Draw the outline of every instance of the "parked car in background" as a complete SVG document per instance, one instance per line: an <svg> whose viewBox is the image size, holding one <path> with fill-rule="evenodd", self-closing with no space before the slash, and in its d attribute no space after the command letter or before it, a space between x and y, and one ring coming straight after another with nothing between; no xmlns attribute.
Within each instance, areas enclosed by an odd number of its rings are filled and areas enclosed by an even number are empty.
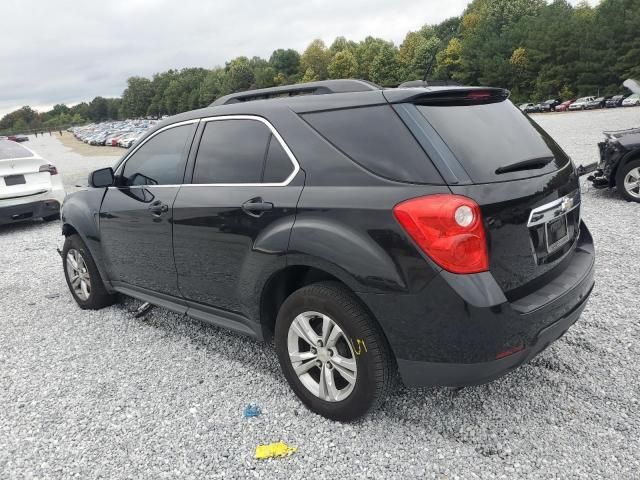
<svg viewBox="0 0 640 480"><path fill-rule="evenodd" d="M527 103L519 105L519 109L524 112L527 113L531 113L535 111L536 109L536 104L530 103Z"/></svg>
<svg viewBox="0 0 640 480"><path fill-rule="evenodd" d="M116 301L115 293L125 294L265 341L275 340L275 350L285 378L303 403L316 413L335 420L350 421L379 406L392 390L396 368L407 386L463 386L491 381L534 357L566 332L582 313L593 287L594 246L588 228L581 219L580 183L571 160L546 132L523 116L502 89L479 87L383 88L358 80L334 80L242 92L222 97L206 108L175 115L146 133L114 167L93 171L88 189L69 195L62 210L64 242L62 267L71 295L82 309L99 309Z"/></svg>
<svg viewBox="0 0 640 480"><path fill-rule="evenodd" d="M615 95L606 100L605 105L606 108L614 108L619 107L621 106L623 101L626 97L625 95Z"/></svg>
<svg viewBox="0 0 640 480"><path fill-rule="evenodd" d="M604 132L605 141L598 144L600 156L600 162L595 173L588 178L596 188L611 188L616 187L620 195L628 201L640 202L640 128L633 128L624 130Z"/></svg>
<svg viewBox="0 0 640 480"><path fill-rule="evenodd" d="M640 94L634 93L628 97L623 100L621 105L625 107L630 106L639 106L640 104Z"/></svg>
<svg viewBox="0 0 640 480"><path fill-rule="evenodd" d="M586 108L588 103L596 99L593 95L588 97L583 97L578 99L568 107L570 111L581 110L585 110Z"/></svg>
<svg viewBox="0 0 640 480"><path fill-rule="evenodd" d="M605 107L605 104L607 100L607 97L598 97L593 100L588 102L587 103L585 109L600 109Z"/></svg>
<svg viewBox="0 0 640 480"><path fill-rule="evenodd" d="M557 99L550 99L544 102L543 102L538 105L538 111L543 112L550 112L555 111L556 107L561 104L561 100Z"/></svg>
<svg viewBox="0 0 640 480"><path fill-rule="evenodd" d="M22 135L11 135L6 138L11 141L18 142L20 143L29 141L29 140L28 136Z"/></svg>
<svg viewBox="0 0 640 480"><path fill-rule="evenodd" d="M58 219L60 207L65 197L65 193L60 174L55 166L24 146L9 140L0 140L0 224L6 224L34 218L42 218L46 221Z"/></svg>
<svg viewBox="0 0 640 480"><path fill-rule="evenodd" d="M575 99L571 99L573 100L568 100L561 103L560 105L556 106L555 111L558 112L563 112L568 110L571 104L572 105L575 101Z"/></svg>
<svg viewBox="0 0 640 480"><path fill-rule="evenodd" d="M123 139L132 136L137 138L143 133L157 124L157 120L149 119L138 119L136 120L111 121L88 125L80 127L73 127L69 129L77 139L86 143L93 145L98 145L119 146L128 148L132 142L123 141Z"/></svg>

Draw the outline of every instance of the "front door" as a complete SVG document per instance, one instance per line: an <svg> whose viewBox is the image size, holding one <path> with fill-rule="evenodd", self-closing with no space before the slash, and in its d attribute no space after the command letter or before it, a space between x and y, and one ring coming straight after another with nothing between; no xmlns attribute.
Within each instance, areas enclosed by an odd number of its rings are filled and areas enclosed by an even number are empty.
<svg viewBox="0 0 640 480"><path fill-rule="evenodd" d="M272 127L262 119L219 117L206 122L198 148L192 182L180 189L174 205L174 250L180 290L186 300L250 316L249 303L253 303L258 292L254 286L263 284L270 272L282 268L297 204L303 186L295 158Z"/></svg>
<svg viewBox="0 0 640 480"><path fill-rule="evenodd" d="M173 224L173 204L183 179L186 159L197 121L187 124L170 126L157 132L133 152L117 170L115 186L108 188L100 210L100 224L101 242L111 280L123 284L173 296L179 296L173 252L172 234Z"/></svg>

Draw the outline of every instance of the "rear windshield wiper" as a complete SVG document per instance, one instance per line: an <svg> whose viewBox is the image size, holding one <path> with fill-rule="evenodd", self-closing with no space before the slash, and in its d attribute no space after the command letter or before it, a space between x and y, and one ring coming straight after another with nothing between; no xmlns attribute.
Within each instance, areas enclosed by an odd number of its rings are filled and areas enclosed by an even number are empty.
<svg viewBox="0 0 640 480"><path fill-rule="evenodd" d="M509 165L500 167L494 172L499 175L500 174L508 173L518 171L538 169L544 168L547 165L554 160L554 157L543 157L539 158L535 158L526 160Z"/></svg>

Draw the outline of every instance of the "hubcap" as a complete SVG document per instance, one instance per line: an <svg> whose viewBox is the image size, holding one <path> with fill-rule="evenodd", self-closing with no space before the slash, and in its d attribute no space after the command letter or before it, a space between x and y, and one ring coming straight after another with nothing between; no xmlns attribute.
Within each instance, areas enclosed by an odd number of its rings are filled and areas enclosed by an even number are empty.
<svg viewBox="0 0 640 480"><path fill-rule="evenodd" d="M324 401L337 402L346 399L352 392L357 379L357 366L352 344L337 324L329 316L316 312L304 312L296 317L290 325L288 335L288 351L292 366L302 384L313 394Z"/></svg>
<svg viewBox="0 0 640 480"><path fill-rule="evenodd" d="M625 177L624 182L624 188L632 197L636 198L640 198L640 166L629 171Z"/></svg>
<svg viewBox="0 0 640 480"><path fill-rule="evenodd" d="M88 300L91 292L90 276L85 262L80 252L75 249L71 249L67 252L66 261L66 268L68 277L73 291L77 297L84 301Z"/></svg>

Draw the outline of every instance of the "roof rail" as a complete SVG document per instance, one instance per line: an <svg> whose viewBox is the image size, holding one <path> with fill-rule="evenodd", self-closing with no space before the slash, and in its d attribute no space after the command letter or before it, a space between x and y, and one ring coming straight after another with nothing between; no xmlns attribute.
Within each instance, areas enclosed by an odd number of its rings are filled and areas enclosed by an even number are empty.
<svg viewBox="0 0 640 480"><path fill-rule="evenodd" d="M352 79L342 79L338 80L326 80L299 84L252 90L230 94L219 98L213 102L210 106L216 106L258 100L287 96L328 94L380 90L379 86L368 81Z"/></svg>

